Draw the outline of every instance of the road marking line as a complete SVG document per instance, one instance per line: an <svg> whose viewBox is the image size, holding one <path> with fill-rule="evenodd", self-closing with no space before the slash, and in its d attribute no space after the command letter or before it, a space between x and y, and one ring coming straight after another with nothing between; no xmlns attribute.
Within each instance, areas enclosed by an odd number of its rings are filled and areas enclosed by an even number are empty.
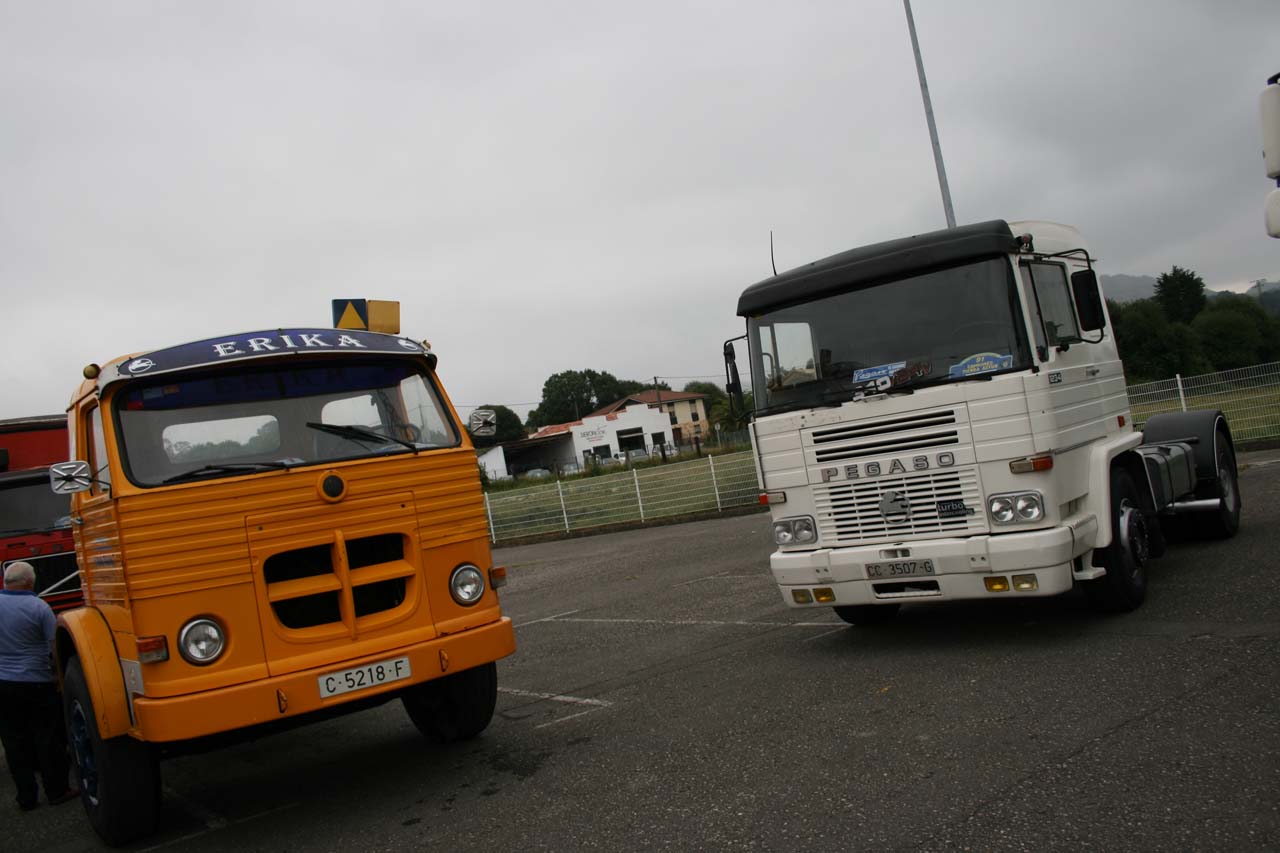
<svg viewBox="0 0 1280 853"><path fill-rule="evenodd" d="M581 617L575 618L556 619L557 621L569 623L636 624L675 626L741 626L774 628L783 627L817 627L830 628L837 624L833 622L783 622L720 620L675 620L640 618L602 618Z"/></svg>
<svg viewBox="0 0 1280 853"><path fill-rule="evenodd" d="M811 642L833 634L842 632L846 630L848 626L846 625L842 625L829 631L827 631L805 639L801 642Z"/></svg>
<svg viewBox="0 0 1280 853"><path fill-rule="evenodd" d="M600 710L600 708L588 708L588 709L544 723L536 725L532 728L538 729L554 725L583 716Z"/></svg>
<svg viewBox="0 0 1280 853"><path fill-rule="evenodd" d="M231 825L241 824L296 807L300 804L295 802L282 805L235 820L229 821L216 816L221 825L213 826L206 823L205 829L172 839L153 846L140 849L137 853L146 853L168 847L200 837ZM197 811L200 807L179 796L170 788L166 786L164 790L166 798L177 801L180 806L193 812Z"/></svg>
<svg viewBox="0 0 1280 853"><path fill-rule="evenodd" d="M736 575L730 574L726 572L707 576L699 577L677 584L676 587L681 587L709 580L760 579L763 575L754 574L752 575L744 575L740 574Z"/></svg>
<svg viewBox="0 0 1280 853"><path fill-rule="evenodd" d="M170 787L164 786L163 791L166 798L178 804L185 810L202 821L206 826L208 830L220 829L229 825L229 821L221 815L201 804L193 802L183 797Z"/></svg>
<svg viewBox="0 0 1280 853"><path fill-rule="evenodd" d="M554 621L564 616L567 616L579 612L579 609L573 610L558 614L533 620L514 626L516 629L539 623L544 622Z"/></svg>
<svg viewBox="0 0 1280 853"><path fill-rule="evenodd" d="M614 703L604 700L571 696L560 694L530 691L504 687L498 687L499 692L530 698L535 698L571 704L584 705L599 707L609 707Z"/></svg>

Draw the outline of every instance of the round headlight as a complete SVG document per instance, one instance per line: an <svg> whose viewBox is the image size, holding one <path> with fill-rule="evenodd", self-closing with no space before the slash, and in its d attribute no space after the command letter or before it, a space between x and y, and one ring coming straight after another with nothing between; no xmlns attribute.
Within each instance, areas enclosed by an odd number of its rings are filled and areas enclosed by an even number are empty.
<svg viewBox="0 0 1280 853"><path fill-rule="evenodd" d="M190 621L180 630L178 644L180 655L189 663L200 666L210 664L220 656L225 648L225 638L221 626L212 619L202 617Z"/></svg>
<svg viewBox="0 0 1280 853"><path fill-rule="evenodd" d="M782 545L791 544L794 538L790 523L786 522L775 523L773 528L775 544Z"/></svg>
<svg viewBox="0 0 1280 853"><path fill-rule="evenodd" d="M1015 516L1014 501L1008 497L994 497L989 502L989 510L992 516L997 522L1006 523L1013 521Z"/></svg>
<svg viewBox="0 0 1280 853"><path fill-rule="evenodd" d="M802 518L793 522L792 530L796 542L808 543L816 540L816 534L812 520L808 518Z"/></svg>
<svg viewBox="0 0 1280 853"><path fill-rule="evenodd" d="M459 604L466 605L473 605L484 595L485 585L483 574L476 566L469 564L462 564L455 569L450 579L450 593Z"/></svg>
<svg viewBox="0 0 1280 853"><path fill-rule="evenodd" d="M1017 496L1016 503L1016 512L1019 519L1026 521L1037 521L1043 516L1043 509L1038 497L1030 494Z"/></svg>

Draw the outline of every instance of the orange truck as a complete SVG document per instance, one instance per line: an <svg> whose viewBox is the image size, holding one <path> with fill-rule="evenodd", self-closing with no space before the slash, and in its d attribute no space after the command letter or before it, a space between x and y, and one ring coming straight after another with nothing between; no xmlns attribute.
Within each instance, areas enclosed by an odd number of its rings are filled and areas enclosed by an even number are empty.
<svg viewBox="0 0 1280 853"><path fill-rule="evenodd" d="M32 565L36 573L36 592L57 612L82 604L67 497L50 493L48 486L48 465L65 458L67 450L67 419L65 415L47 415L0 420L0 588L4 587L1 573L11 562L24 561Z"/></svg>
<svg viewBox="0 0 1280 853"><path fill-rule="evenodd" d="M95 831L108 843L121 844L153 830L160 809L160 758L399 699L422 734L442 742L474 737L491 722L497 689L495 661L515 651L513 625L501 612L496 589L505 582L505 569L492 565L478 464L468 435L435 375L436 357L427 345L396 334L298 327L213 338L88 366L69 408L73 460L50 467L52 489L71 496L71 515L87 605L59 616L56 643L67 723L84 805Z"/></svg>

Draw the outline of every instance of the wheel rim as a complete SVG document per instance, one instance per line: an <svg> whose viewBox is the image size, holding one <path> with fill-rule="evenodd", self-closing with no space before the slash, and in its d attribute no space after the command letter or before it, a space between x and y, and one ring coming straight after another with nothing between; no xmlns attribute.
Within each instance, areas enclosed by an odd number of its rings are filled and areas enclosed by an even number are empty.
<svg viewBox="0 0 1280 853"><path fill-rule="evenodd" d="M1223 507L1229 512L1234 512L1236 507L1237 494L1235 473L1233 465L1226 464L1224 459L1224 464L1219 468L1219 480Z"/></svg>
<svg viewBox="0 0 1280 853"><path fill-rule="evenodd" d="M1149 556L1149 541L1144 517L1138 508L1126 501L1121 504L1120 522L1119 526L1121 547L1132 559L1133 565L1132 574L1138 574L1142 569Z"/></svg>
<svg viewBox="0 0 1280 853"><path fill-rule="evenodd" d="M92 749L92 743L88 728L89 724L81 704L78 700L73 700L70 713L69 738L75 757L79 774L81 790L86 794L91 802L97 804L98 777Z"/></svg>

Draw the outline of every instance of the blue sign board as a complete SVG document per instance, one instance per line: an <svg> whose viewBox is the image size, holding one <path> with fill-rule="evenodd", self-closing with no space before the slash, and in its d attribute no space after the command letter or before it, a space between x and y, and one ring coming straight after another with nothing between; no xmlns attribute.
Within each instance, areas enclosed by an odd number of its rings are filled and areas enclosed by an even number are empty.
<svg viewBox="0 0 1280 853"><path fill-rule="evenodd" d="M855 371L853 377L853 383L860 383L894 375L899 371L904 369L907 366L905 361L898 362L867 368L860 368Z"/></svg>
<svg viewBox="0 0 1280 853"><path fill-rule="evenodd" d="M281 329L232 335L189 343L136 356L118 365L116 376L104 376L104 382L114 379L138 377L175 370L212 365L243 359L260 358L301 354L366 353L426 354L424 346L405 337L352 330L303 328L299 329Z"/></svg>

